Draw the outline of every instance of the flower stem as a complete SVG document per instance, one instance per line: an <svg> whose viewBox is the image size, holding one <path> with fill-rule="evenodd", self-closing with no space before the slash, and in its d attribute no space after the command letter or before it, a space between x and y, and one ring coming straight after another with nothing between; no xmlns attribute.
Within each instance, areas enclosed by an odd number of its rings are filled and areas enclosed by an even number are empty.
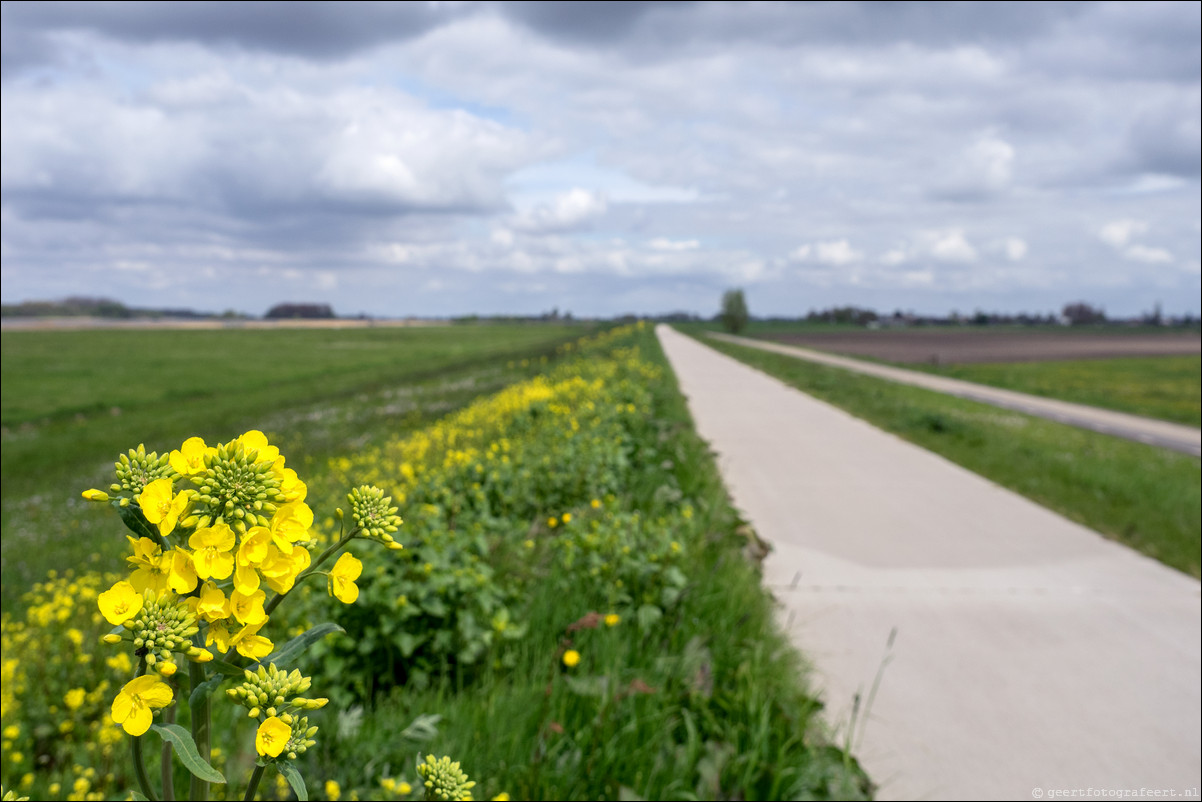
<svg viewBox="0 0 1202 802"><path fill-rule="evenodd" d="M131 751L135 774L141 792L150 802L155 802L159 799L151 787L144 760L142 745L143 736L134 736L132 740Z"/></svg>
<svg viewBox="0 0 1202 802"><path fill-rule="evenodd" d="M165 739L162 744L160 758L160 770L162 794L162 799L166 802L174 802L175 796L172 755L173 751L172 744ZM173 706L164 711L163 716L164 724L174 724L175 707Z"/></svg>
<svg viewBox="0 0 1202 802"><path fill-rule="evenodd" d="M317 571L329 558L340 550L361 531L361 527L355 527L344 535L336 542L330 546L318 557L311 563L310 567L300 574L295 581L293 587ZM264 611L268 617L291 591L276 594L265 606Z"/></svg>
<svg viewBox="0 0 1202 802"><path fill-rule="evenodd" d="M258 765L255 769L250 778L244 800L247 802L252 802L257 792L257 788L265 771L266 765Z"/></svg>
<svg viewBox="0 0 1202 802"><path fill-rule="evenodd" d="M211 762L211 698L207 695L191 704L191 723L192 735L201 758L206 762ZM199 802L205 802L208 798L210 788L208 782L192 774L190 784L189 799ZM205 670L201 664L189 663L190 687L193 691L206 680ZM198 634L194 639L198 646L204 646Z"/></svg>

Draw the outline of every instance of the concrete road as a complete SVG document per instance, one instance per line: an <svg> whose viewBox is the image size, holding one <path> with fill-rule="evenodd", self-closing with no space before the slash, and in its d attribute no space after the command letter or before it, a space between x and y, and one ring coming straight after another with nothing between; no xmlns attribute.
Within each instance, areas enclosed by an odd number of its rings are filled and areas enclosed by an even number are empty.
<svg viewBox="0 0 1202 802"><path fill-rule="evenodd" d="M1123 791L1175 791L1177 798L1197 798L1202 768L1202 597L1198 581L1134 552L954 465L662 326L657 330L703 438L712 444L732 499L774 551L765 562L764 579L782 604L781 623L812 664L833 727L854 738L856 755L879 787L880 799L1039 799L1079 790L1084 798L1111 798Z"/></svg>
<svg viewBox="0 0 1202 802"><path fill-rule="evenodd" d="M1202 430L1179 424L987 386L979 384L855 359L785 344L715 333L711 336L739 344L762 349L902 383L921 387L1099 432L1179 451L1202 457Z"/></svg>

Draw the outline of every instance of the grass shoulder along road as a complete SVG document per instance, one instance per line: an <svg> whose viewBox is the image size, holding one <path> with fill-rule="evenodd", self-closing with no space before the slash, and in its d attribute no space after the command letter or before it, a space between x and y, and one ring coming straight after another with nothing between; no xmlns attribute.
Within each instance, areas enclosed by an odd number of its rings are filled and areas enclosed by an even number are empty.
<svg viewBox="0 0 1202 802"><path fill-rule="evenodd" d="M901 367L1030 394L1099 407L1198 427L1202 426L1202 356L1160 356L1059 361L983 363L935 366L924 364L896 364Z"/></svg>
<svg viewBox="0 0 1202 802"><path fill-rule="evenodd" d="M959 464L1046 507L1193 576L1199 578L1202 547L1202 464L1197 458L985 405L752 348L705 338L704 344L776 377L790 385Z"/></svg>

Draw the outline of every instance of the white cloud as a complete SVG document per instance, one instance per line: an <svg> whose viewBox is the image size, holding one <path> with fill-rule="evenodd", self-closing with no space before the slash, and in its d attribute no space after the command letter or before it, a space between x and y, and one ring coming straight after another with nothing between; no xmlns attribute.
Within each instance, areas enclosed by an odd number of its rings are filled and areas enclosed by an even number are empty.
<svg viewBox="0 0 1202 802"><path fill-rule="evenodd" d="M1158 263L1167 263L1173 261L1172 254L1165 249L1140 245L1134 245L1124 250L1123 255L1127 258L1132 260L1151 264Z"/></svg>
<svg viewBox="0 0 1202 802"><path fill-rule="evenodd" d="M795 261L808 261L812 251L812 246L809 244L803 244L789 253L789 258Z"/></svg>
<svg viewBox="0 0 1202 802"><path fill-rule="evenodd" d="M608 200L603 193L592 192L581 188L574 188L556 196L550 204L540 204L531 209L516 216L512 221L513 228L535 234L557 233L573 230L581 227L605 214L608 208Z"/></svg>
<svg viewBox="0 0 1202 802"><path fill-rule="evenodd" d="M1133 236L1144 233L1148 230L1148 223L1131 219L1120 219L1108 223L1102 227L1098 234L1099 238L1116 249L1120 249L1127 245Z"/></svg>
<svg viewBox="0 0 1202 802"><path fill-rule="evenodd" d="M961 230L949 230L942 232L934 232L929 235L929 252L931 256L940 261L954 263L964 263L975 262L978 257L977 252L968 241Z"/></svg>
<svg viewBox="0 0 1202 802"><path fill-rule="evenodd" d="M686 251L695 250L700 247L700 241L695 239L685 240L673 240L665 238L655 238L648 243L653 250L666 251Z"/></svg>
<svg viewBox="0 0 1202 802"><path fill-rule="evenodd" d="M1025 257L1028 251L1028 246L1026 242L1020 238L1016 237L1007 237L1003 243L1003 250L1007 258L1011 261L1020 261Z"/></svg>
<svg viewBox="0 0 1202 802"><path fill-rule="evenodd" d="M820 243L816 247L818 261L825 264L836 265L844 265L859 261L864 257L862 252L854 250L846 239L842 239L833 241Z"/></svg>

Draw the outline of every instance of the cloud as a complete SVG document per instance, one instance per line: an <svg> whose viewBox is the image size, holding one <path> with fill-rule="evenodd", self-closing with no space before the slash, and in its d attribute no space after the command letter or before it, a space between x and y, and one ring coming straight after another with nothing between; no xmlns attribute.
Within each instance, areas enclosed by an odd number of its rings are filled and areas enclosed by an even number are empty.
<svg viewBox="0 0 1202 802"><path fill-rule="evenodd" d="M1098 233L1100 239L1113 247L1120 249L1127 245L1133 236L1144 233L1149 229L1146 222L1130 219L1122 219L1110 222L1104 225Z"/></svg>
<svg viewBox="0 0 1202 802"><path fill-rule="evenodd" d="M1028 246L1025 241L1017 237L1007 237L1003 243L1003 251L1007 259L1016 262L1022 260L1026 255L1028 251Z"/></svg>
<svg viewBox="0 0 1202 802"><path fill-rule="evenodd" d="M792 250L789 254L789 259L796 262L806 262L811 261L830 266L840 266L852 264L863 260L864 253L853 248L847 239L839 239L812 244L804 244Z"/></svg>
<svg viewBox="0 0 1202 802"><path fill-rule="evenodd" d="M518 230L534 234L560 233L579 229L604 215L608 208L608 201L605 195L580 188L574 188L555 197L552 203L539 205L514 217L511 222L512 227Z"/></svg>
<svg viewBox="0 0 1202 802"><path fill-rule="evenodd" d="M698 239L682 240L673 240L663 237L652 239L648 244L653 250L678 252L695 250L700 247L700 243Z"/></svg>
<svg viewBox="0 0 1202 802"><path fill-rule="evenodd" d="M1123 255L1127 258L1132 260L1150 264L1161 263L1168 263L1173 261L1172 254L1166 250L1161 248L1150 247L1142 245L1133 245L1123 251Z"/></svg>
<svg viewBox="0 0 1202 802"><path fill-rule="evenodd" d="M936 187L933 194L937 198L958 201L980 201L997 195L1008 189L1012 181L1015 149L1010 143L994 135L985 135L980 137L960 154L959 158L949 166L949 175L943 184Z"/></svg>
<svg viewBox="0 0 1202 802"><path fill-rule="evenodd" d="M941 262L964 263L977 261L977 252L966 239L962 231L956 230L941 232L933 232L929 235L928 246L930 255Z"/></svg>

